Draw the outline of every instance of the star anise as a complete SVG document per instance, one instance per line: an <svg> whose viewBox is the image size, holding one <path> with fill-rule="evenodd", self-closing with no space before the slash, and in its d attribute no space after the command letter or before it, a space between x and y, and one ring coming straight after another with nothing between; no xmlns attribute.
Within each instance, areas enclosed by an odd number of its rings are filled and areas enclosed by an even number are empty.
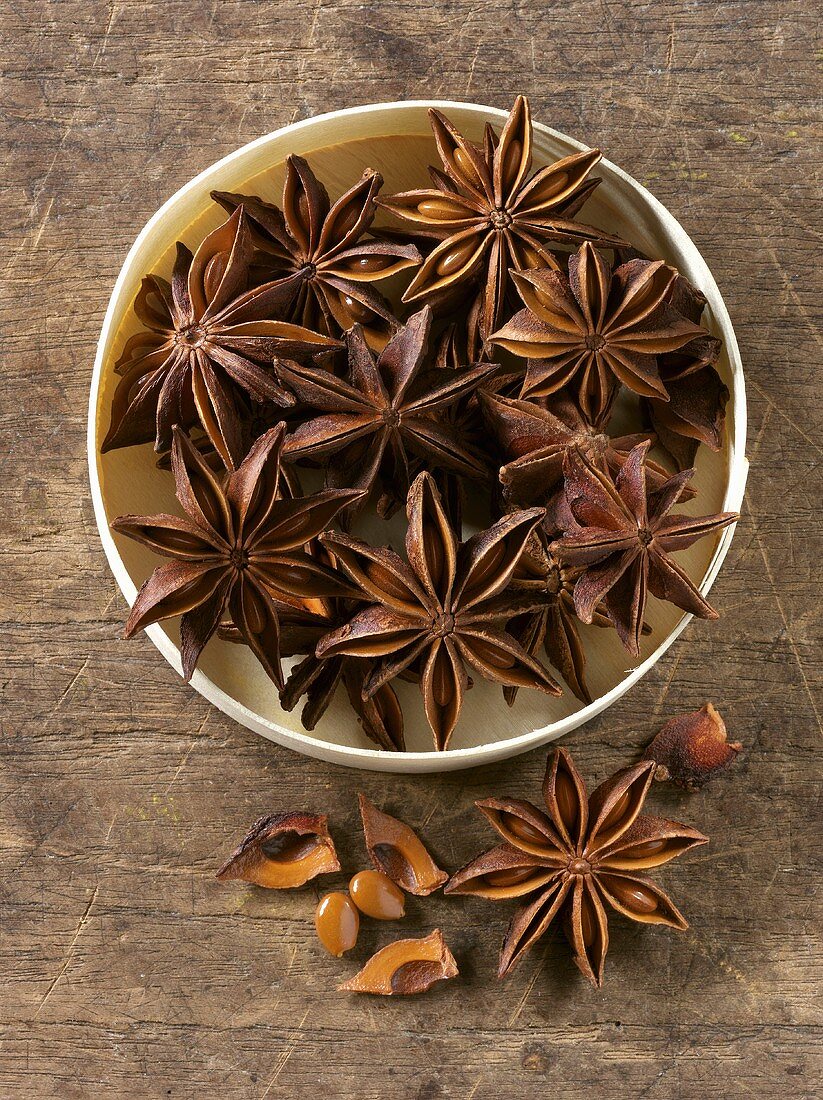
<svg viewBox="0 0 823 1100"><path fill-rule="evenodd" d="M644 874L708 840L689 825L640 814L654 774L654 762L645 761L623 769L602 784L589 796L568 752L561 747L549 755L543 789L547 813L523 799L491 798L475 803L505 841L457 871L445 888L445 893L472 895L494 900L534 896L515 913L505 936L499 963L499 976L504 978L545 933L556 917L561 918L578 967L593 985L600 987L609 940L606 906L641 924L662 924L683 931L688 924L667 895Z"/></svg>
<svg viewBox="0 0 823 1100"><path fill-rule="evenodd" d="M498 139L491 125L487 125L482 149L464 138L439 110L428 110L444 172L429 168L435 187L404 192L377 201L394 215L440 233L442 240L425 260L402 299L407 302L432 301L460 285L464 299L478 279L481 284L482 306L477 312L476 322L484 342L502 321L510 270L558 266L549 248L551 244L579 245L582 240L606 246L624 245L621 239L573 219L600 180L586 178L601 156L597 149L571 155L529 176L532 162L532 126L528 99L519 95Z"/></svg>
<svg viewBox="0 0 823 1100"><path fill-rule="evenodd" d="M237 470L219 479L179 427L173 432L172 463L177 497L186 515L120 516L111 527L173 561L158 567L139 591L126 626L126 637L160 620L181 615L181 654L185 680L191 677L202 650L224 617L229 617L277 687L283 686L276 599L300 605L303 600L353 594L352 588L337 574L301 549L324 530L341 508L359 495L358 490L329 490L302 498L279 497L280 463L284 429L282 424L261 436Z"/></svg>
<svg viewBox="0 0 823 1100"><path fill-rule="evenodd" d="M586 680L586 655L580 636L573 598L574 587L582 572L582 568L563 566L549 548L550 538L541 524L532 534L512 576L510 590L513 595L522 595L534 598L534 607L516 616L508 623L507 630L533 657L543 647L551 665L558 670L576 697L586 704L593 702ZM592 622L597 626L608 627L612 625L603 608L599 606L593 611ZM517 694L517 687L505 687L503 693L507 703L512 706Z"/></svg>
<svg viewBox="0 0 823 1100"><path fill-rule="evenodd" d="M253 248L245 214L239 207L226 222L207 236L194 254L179 241L171 283L156 275L146 276L134 304L135 313L147 329L129 338L115 369L121 376L112 401L112 422L101 451L154 441L158 453L170 449L173 425L201 425L228 469L234 468L245 457L236 394L240 391L259 401L273 401L282 406L294 404L294 398L278 382L270 367L275 356L309 357L339 349L339 341L272 317L282 312L298 289L300 279L279 280L248 290L248 274Z"/></svg>
<svg viewBox="0 0 823 1100"><path fill-rule="evenodd" d="M361 323L368 344L379 351L397 326L389 303L372 285L420 263L423 257L413 244L390 241L377 235L366 236L375 215L375 198L383 182L380 174L368 168L361 179L332 205L325 188L302 156L288 157L281 209L257 197L212 191L212 197L230 212L243 204L267 266L277 275L298 274L300 282L289 316L303 325L336 336Z"/></svg>
<svg viewBox="0 0 823 1100"><path fill-rule="evenodd" d="M322 414L298 426L286 439L284 454L291 461L318 458L328 463L327 482L330 486L351 486L371 491L379 479L404 500L411 480L410 456L424 459L428 468L445 466L468 477L484 477L486 470L485 461L464 444L459 434L439 421L442 411L463 397L498 368L489 362L459 371L424 370L432 313L428 306L414 315L392 338L377 359L366 344L361 327L356 324L346 336L349 359L349 375L345 381L325 370L293 364L280 367L281 378L304 405ZM341 519L347 523L358 509L350 507Z"/></svg>
<svg viewBox="0 0 823 1100"><path fill-rule="evenodd" d="M565 496L575 524L550 548L562 564L585 569L574 589L575 610L583 622L591 623L595 608L601 600L627 649L637 656L648 592L698 617L713 620L719 617L670 554L689 547L701 538L717 532L738 520L738 512L705 516L669 515L671 508L682 498L683 490L695 472L689 469L670 477L660 488L650 491L647 484L646 458L649 442L635 446L614 479L577 452L568 453L564 461Z"/></svg>
<svg viewBox="0 0 823 1100"><path fill-rule="evenodd" d="M449 524L432 476L424 471L415 479L408 496L406 549L408 564L391 549L374 547L345 535L326 533L322 540L371 604L356 614L349 623L328 634L317 646L317 655L325 659L343 654L375 659L379 662L364 684L365 698L418 661L421 667L420 684L426 714L438 751L446 748L459 716L470 669L503 686L530 686L555 695L561 691L548 672L503 629L518 607L505 591L529 536L541 518L541 509L513 513L461 545Z"/></svg>
<svg viewBox="0 0 823 1100"><path fill-rule="evenodd" d="M706 331L679 313L669 302L678 273L662 261L631 260L613 270L603 255L587 242L569 260L569 274L545 269L514 273L513 278L526 307L490 337L493 343L529 360L521 396L544 396L570 385L576 392L581 409L591 424L604 425L621 383L640 395L668 402L668 395L658 372L658 357L707 336Z"/></svg>
<svg viewBox="0 0 823 1100"><path fill-rule="evenodd" d="M718 452L722 443L723 427L729 392L714 368L721 349L720 340L707 334L689 343L681 350L660 356L658 363L660 375L669 397L668 403L652 399L642 399L643 410L655 430L659 442L680 470L693 464L698 445L702 443ZM671 304L680 313L694 323L700 322L706 302L705 296L681 275L675 282L671 294Z"/></svg>
<svg viewBox="0 0 823 1100"><path fill-rule="evenodd" d="M563 457L576 448L593 464L617 474L633 447L649 439L648 432L611 438L591 423L567 392L561 391L540 402L510 398L496 393L480 391L478 397L485 422L496 438L499 449L506 461L499 471L505 502L522 507L545 504L554 490L563 483ZM646 466L649 483L654 488L659 488L670 475L663 467L648 458Z"/></svg>

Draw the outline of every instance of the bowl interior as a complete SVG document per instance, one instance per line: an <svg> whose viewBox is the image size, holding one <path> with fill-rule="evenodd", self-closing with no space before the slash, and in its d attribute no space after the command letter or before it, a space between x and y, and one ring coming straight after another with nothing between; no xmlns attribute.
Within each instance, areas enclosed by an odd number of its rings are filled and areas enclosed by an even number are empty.
<svg viewBox="0 0 823 1100"><path fill-rule="evenodd" d="M250 192L280 204L284 158L290 153L305 154L334 199L371 166L385 177L384 194L427 184L427 165L438 161L423 104L395 104L342 112L301 123L263 138L207 170L168 202L149 223L129 255L114 292L99 346L91 413L90 440L93 492L106 551L128 601L159 561L148 550L107 530L107 523L122 513L178 512L171 475L158 469L151 445L99 454L99 445L107 429L116 377L112 368L127 338L140 327L130 308L144 274L153 271L169 277L177 238L194 248L226 216L209 198L210 189ZM499 688L480 681L469 693L448 754L434 754L416 686L403 683L398 688L406 717L408 754L385 754L370 748L341 690L313 734L303 731L297 710L288 714L280 708L277 693L247 648L212 639L192 683L234 717L271 738L311 754L361 766L421 771L472 764L522 751L574 727L610 703L658 658L683 625L684 617L675 607L650 599L646 619L654 632L644 640L641 657L633 662L613 632L581 626L595 704L585 709L568 690L559 700L523 689L511 709L504 704ZM644 252L668 260L699 286L710 301L703 322L725 342L718 370L731 391L725 447L718 455L700 447L696 465L697 497L679 510L700 515L738 507L745 471L742 455L743 391L736 346L722 301L703 261L682 229L642 188L606 161L595 171L605 179L582 213L585 220L623 235ZM732 536L728 531L717 540L706 539L677 557L692 578L710 584ZM503 114L490 108L449 104L449 115L468 137L479 141L486 118L499 125ZM535 126L535 165L541 166L582 147L545 127ZM177 624L173 622L151 627L152 639L179 670ZM402 545L402 525L375 520L366 533L376 541Z"/></svg>

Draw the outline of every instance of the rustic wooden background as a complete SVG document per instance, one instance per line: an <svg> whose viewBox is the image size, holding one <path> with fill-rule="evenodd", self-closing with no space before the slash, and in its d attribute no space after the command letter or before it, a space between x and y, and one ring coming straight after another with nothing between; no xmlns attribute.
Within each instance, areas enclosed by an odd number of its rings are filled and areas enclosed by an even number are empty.
<svg viewBox="0 0 823 1100"><path fill-rule="evenodd" d="M14 0L2 6L2 349L3 505L0 832L0 1095L19 1097L226 1097L489 1098L537 1095L666 1098L812 1096L821 1067L819 918L813 866L819 853L820 605L820 352L819 29L811 0L533 4L521 0L220 2L109 0ZM708 258L735 321L748 376L751 473L743 520L713 596L724 617L716 626L694 623L647 679L609 713L567 739L586 775L596 780L634 757L666 716L714 700L747 750L737 768L698 795L655 794L657 806L704 829L713 844L660 875L693 922L683 936L616 923L603 992L582 983L556 934L503 986L492 977L507 910L483 902L412 904L411 929L442 924L460 962L462 978L428 997L400 1003L338 995L333 989L355 966L323 955L311 932L314 892L276 897L213 881L212 871L252 818L276 806L327 809L352 870L362 859L355 805L358 788L420 826L445 865L453 870L490 837L472 823L471 800L497 790L536 798L545 753L451 777L403 779L349 772L291 754L234 725L179 681L147 640L120 641L125 607L104 560L91 511L84 454L87 394L97 333L114 279L135 234L164 199L206 165L262 133L320 111L377 100L441 95L507 105L521 89L532 97L537 118L599 146L668 204ZM370 928L359 956L379 942Z"/></svg>

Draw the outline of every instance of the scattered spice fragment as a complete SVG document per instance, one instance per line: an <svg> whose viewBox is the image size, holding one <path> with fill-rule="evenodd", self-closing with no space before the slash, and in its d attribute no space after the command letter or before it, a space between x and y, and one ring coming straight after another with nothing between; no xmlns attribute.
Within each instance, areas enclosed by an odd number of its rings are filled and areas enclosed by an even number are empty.
<svg viewBox="0 0 823 1100"><path fill-rule="evenodd" d="M273 814L260 818L252 827L240 845L216 873L217 880L224 881L238 879L271 889L286 889L299 887L319 875L341 870L332 838L328 830L326 815L298 811Z"/></svg>
<svg viewBox="0 0 823 1100"><path fill-rule="evenodd" d="M448 880L449 876L436 865L423 843L412 829L402 821L379 810L364 794L360 793L358 798L366 845L371 859L376 868L409 893L418 896L427 896L436 890Z"/></svg>
<svg viewBox="0 0 823 1100"><path fill-rule="evenodd" d="M340 957L355 946L359 932L359 911L348 895L338 891L329 893L322 897L315 910L315 928L319 940L329 953L336 957Z"/></svg>
<svg viewBox="0 0 823 1100"><path fill-rule="evenodd" d="M697 790L716 774L730 766L742 749L741 742L728 742L725 723L713 704L708 702L699 710L673 718L666 723L647 747L642 758L656 762L655 779L670 782L677 786L690 790Z"/></svg>
<svg viewBox="0 0 823 1100"><path fill-rule="evenodd" d="M388 945L377 952L354 977L338 988L343 991L381 995L411 995L426 992L436 983L456 977L459 972L454 958L446 945L440 930L436 929L426 938L400 940Z"/></svg>
<svg viewBox="0 0 823 1100"><path fill-rule="evenodd" d="M351 880L349 887L351 897L358 909L364 914L378 920L397 920L405 915L405 898L398 886L386 875L380 871L367 869L357 873Z"/></svg>
<svg viewBox="0 0 823 1100"><path fill-rule="evenodd" d="M568 752L560 748L549 755L543 791L547 813L523 799L494 798L475 803L503 838L504 843L484 853L454 874L444 893L473 895L494 900L535 896L516 912L507 930L500 957L498 977L505 977L559 916L575 955L576 964L593 985L600 987L608 943L606 904L634 921L685 930L687 922L662 890L638 872L660 866L693 847L707 842L707 838L690 826L640 814L655 770L651 760L622 769L603 783L589 796Z"/></svg>

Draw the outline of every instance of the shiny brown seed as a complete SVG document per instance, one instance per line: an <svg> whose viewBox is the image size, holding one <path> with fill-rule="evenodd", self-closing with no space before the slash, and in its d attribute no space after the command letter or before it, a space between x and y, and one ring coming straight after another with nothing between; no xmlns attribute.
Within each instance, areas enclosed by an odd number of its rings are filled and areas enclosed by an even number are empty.
<svg viewBox="0 0 823 1100"><path fill-rule="evenodd" d="M604 830L622 821L629 807L631 799L631 789L629 787L617 801L601 824L600 829Z"/></svg>
<svg viewBox="0 0 823 1100"><path fill-rule="evenodd" d="M541 844L545 845L547 842L546 837L535 827L526 821L511 814L504 814L502 823L513 835L528 842Z"/></svg>
<svg viewBox="0 0 823 1100"><path fill-rule="evenodd" d="M619 854L620 858L643 858L657 853L664 849L668 843L666 839L658 839L635 845L622 850Z"/></svg>
<svg viewBox="0 0 823 1100"><path fill-rule="evenodd" d="M523 148L521 141L512 141L507 151L502 173L504 187L507 191L515 180L522 156Z"/></svg>
<svg viewBox="0 0 823 1100"><path fill-rule="evenodd" d="M436 266L437 274L444 277L452 274L459 270L467 263L475 249L476 242L472 236L470 238L445 253L439 260Z"/></svg>
<svg viewBox="0 0 823 1100"><path fill-rule="evenodd" d="M332 234L335 240L339 242L355 225L362 208L358 203L350 203L340 211L333 225Z"/></svg>
<svg viewBox="0 0 823 1100"><path fill-rule="evenodd" d="M420 202L417 207L418 212L427 218L433 220L453 220L457 217L461 216L455 209L454 205L445 200L437 199L428 199Z"/></svg>
<svg viewBox="0 0 823 1100"><path fill-rule="evenodd" d="M341 892L331 892L320 899L315 911L315 926L318 938L327 951L336 957L340 957L347 951L354 947L357 941L359 930L359 915L357 907L347 895Z"/></svg>
<svg viewBox="0 0 823 1100"><path fill-rule="evenodd" d="M650 915L658 909L658 899L651 890L638 883L609 876L604 882L604 886L615 899L630 912L640 915Z"/></svg>
<svg viewBox="0 0 823 1100"><path fill-rule="evenodd" d="M350 881L349 890L352 899L360 911L366 915L379 920L396 920L404 917L405 901L403 893L397 885L383 873L375 870L364 870L356 874Z"/></svg>
<svg viewBox="0 0 823 1100"><path fill-rule="evenodd" d="M407 603L410 599L410 593L406 586L387 569L376 562L370 562L365 569L366 576L380 589L390 595Z"/></svg>
<svg viewBox="0 0 823 1100"><path fill-rule="evenodd" d="M440 531L435 529L434 525L423 524L423 547L432 582L437 590L445 574L447 562Z"/></svg>
<svg viewBox="0 0 823 1100"><path fill-rule="evenodd" d="M342 304L347 313L354 321L362 324L366 323L375 316L374 311L359 301L349 295L341 294L340 297Z"/></svg>
<svg viewBox="0 0 823 1100"><path fill-rule="evenodd" d="M563 191L567 187L568 181L568 173L564 172L550 174L543 184L530 195L529 202L530 207L532 207L548 202Z"/></svg>
<svg viewBox="0 0 823 1100"><path fill-rule="evenodd" d="M506 543L502 540L493 546L481 560L478 566L473 573L470 584L467 588L466 595L473 594L480 591L490 578L495 575L506 553Z"/></svg>
<svg viewBox="0 0 823 1100"><path fill-rule="evenodd" d="M370 273L379 271L389 266L393 262L389 258L377 255L366 255L358 258L351 263L351 270L364 273Z"/></svg>
<svg viewBox="0 0 823 1100"><path fill-rule="evenodd" d="M534 868L509 868L496 871L490 872L485 875L485 880L488 885L495 887L505 887L517 885L529 879L534 873Z"/></svg>
<svg viewBox="0 0 823 1100"><path fill-rule="evenodd" d="M458 146L454 146L453 159L459 170L465 177L477 186L481 186L481 178L473 162L467 153Z"/></svg>
<svg viewBox="0 0 823 1100"><path fill-rule="evenodd" d="M579 810L577 790L571 778L563 771L558 770L555 781L555 796L561 817L568 830L572 830L577 823Z"/></svg>
<svg viewBox="0 0 823 1100"><path fill-rule="evenodd" d="M436 704L440 707L446 707L454 697L454 682L450 662L442 646L436 660L432 677L432 693Z"/></svg>
<svg viewBox="0 0 823 1100"><path fill-rule="evenodd" d="M514 656L489 644L481 639L472 636L470 640L470 646L473 654L482 662L493 668L499 668L504 669L513 667L517 661Z"/></svg>

